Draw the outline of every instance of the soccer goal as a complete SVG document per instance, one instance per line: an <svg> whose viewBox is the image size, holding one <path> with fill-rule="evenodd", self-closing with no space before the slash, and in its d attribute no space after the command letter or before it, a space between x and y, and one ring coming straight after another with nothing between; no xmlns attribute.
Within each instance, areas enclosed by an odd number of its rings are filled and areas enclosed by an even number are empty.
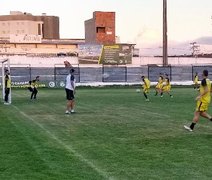
<svg viewBox="0 0 212 180"><path fill-rule="evenodd" d="M4 102L5 94L5 70L8 70L10 74L10 60L8 59L0 59L1 69L2 83L1 81L2 91L2 98ZM11 86L10 89L8 99L8 103L11 104Z"/></svg>

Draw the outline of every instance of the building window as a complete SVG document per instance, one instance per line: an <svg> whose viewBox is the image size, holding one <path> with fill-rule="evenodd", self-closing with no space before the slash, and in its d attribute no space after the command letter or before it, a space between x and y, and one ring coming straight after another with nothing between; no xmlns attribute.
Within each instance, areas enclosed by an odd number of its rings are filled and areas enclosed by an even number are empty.
<svg viewBox="0 0 212 180"><path fill-rule="evenodd" d="M41 31L43 37L44 35L44 24L42 24L42 33Z"/></svg>
<svg viewBox="0 0 212 180"><path fill-rule="evenodd" d="M2 30L2 34L5 34L7 32L3 31Z"/></svg>
<svg viewBox="0 0 212 180"><path fill-rule="evenodd" d="M38 24L38 35L41 35L41 24Z"/></svg>
<svg viewBox="0 0 212 180"><path fill-rule="evenodd" d="M2 23L3 26L5 26L5 23Z"/></svg>
<svg viewBox="0 0 212 180"><path fill-rule="evenodd" d="M19 34L19 30L15 31L18 33L16 34Z"/></svg>
<svg viewBox="0 0 212 180"><path fill-rule="evenodd" d="M105 33L106 32L105 27L96 27L96 33Z"/></svg>

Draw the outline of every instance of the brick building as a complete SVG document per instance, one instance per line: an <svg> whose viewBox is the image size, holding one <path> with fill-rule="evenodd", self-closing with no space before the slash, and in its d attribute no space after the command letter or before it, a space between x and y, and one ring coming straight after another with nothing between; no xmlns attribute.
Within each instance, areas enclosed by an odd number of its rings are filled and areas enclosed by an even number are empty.
<svg viewBox="0 0 212 180"><path fill-rule="evenodd" d="M97 11L93 12L93 18L85 21L85 41L86 43L103 44L114 44L116 43L115 26L115 12L106 12Z"/></svg>

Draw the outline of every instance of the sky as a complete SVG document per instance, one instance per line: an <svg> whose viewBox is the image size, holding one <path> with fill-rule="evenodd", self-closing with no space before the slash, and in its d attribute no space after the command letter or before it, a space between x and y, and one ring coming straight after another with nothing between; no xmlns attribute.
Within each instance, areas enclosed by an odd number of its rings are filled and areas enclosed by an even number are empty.
<svg viewBox="0 0 212 180"><path fill-rule="evenodd" d="M163 0L0 0L0 15L8 15L12 11L19 11L31 13L34 15L40 15L45 12L48 15L58 16L60 19L60 38L84 38L84 20L91 19L94 11L114 11L116 14L116 36L119 36L122 43L136 43L138 47L144 48L153 47L160 47L162 44L162 14ZM168 30L168 41L171 46L176 46L182 43L188 44L204 37L212 37L212 0L167 0Z"/></svg>

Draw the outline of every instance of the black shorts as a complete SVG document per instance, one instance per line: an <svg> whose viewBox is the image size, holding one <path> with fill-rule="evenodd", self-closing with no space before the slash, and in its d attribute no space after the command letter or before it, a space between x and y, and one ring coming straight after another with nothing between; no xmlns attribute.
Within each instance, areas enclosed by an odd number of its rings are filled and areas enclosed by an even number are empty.
<svg viewBox="0 0 212 180"><path fill-rule="evenodd" d="M69 100L73 100L74 98L74 91L69 89L65 89L66 93L66 99Z"/></svg>

